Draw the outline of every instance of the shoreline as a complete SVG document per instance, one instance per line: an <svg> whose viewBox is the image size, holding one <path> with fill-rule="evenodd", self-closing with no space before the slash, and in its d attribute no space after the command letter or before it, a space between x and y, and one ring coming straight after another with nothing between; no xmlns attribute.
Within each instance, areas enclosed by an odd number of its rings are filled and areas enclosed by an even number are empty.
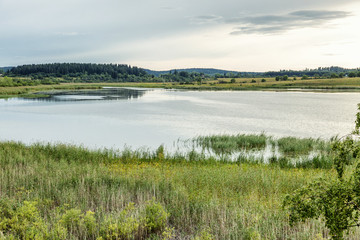
<svg viewBox="0 0 360 240"><path fill-rule="evenodd" d="M307 86L291 87L269 87L237 86L233 85L223 86L216 85L212 86L208 85L173 85L169 83L165 84L161 83L60 83L62 84L50 85L27 86L7 87L0 87L0 99L14 98L18 97L27 98L41 97L42 93L47 91L76 90L93 90L112 87L129 88L140 88L155 89L176 90L203 91L260 91L283 92L312 92L335 93L342 93L351 92L355 93L360 92L360 86L339 86L335 87L329 86L317 86L311 87ZM42 97L48 97L46 94Z"/></svg>

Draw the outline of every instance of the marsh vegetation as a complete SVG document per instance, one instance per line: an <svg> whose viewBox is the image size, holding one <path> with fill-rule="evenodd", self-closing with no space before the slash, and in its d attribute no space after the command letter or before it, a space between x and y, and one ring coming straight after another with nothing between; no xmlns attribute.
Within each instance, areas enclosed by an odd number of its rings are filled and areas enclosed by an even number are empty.
<svg viewBox="0 0 360 240"><path fill-rule="evenodd" d="M97 238L108 239L240 239L309 239L328 234L321 221L312 220L290 229L288 216L281 206L285 194L290 193L314 178L321 177L332 179L337 175L330 169L298 168L282 168L277 164L267 164L217 161L211 158L197 158L192 155L166 154L162 147L153 152L124 150L120 151L103 150L91 151L80 147L65 145L49 145L35 144L28 146L13 142L2 142L0 146L1 169L0 174L1 203L0 214L0 232L5 239L19 238L26 239L93 239Z"/></svg>

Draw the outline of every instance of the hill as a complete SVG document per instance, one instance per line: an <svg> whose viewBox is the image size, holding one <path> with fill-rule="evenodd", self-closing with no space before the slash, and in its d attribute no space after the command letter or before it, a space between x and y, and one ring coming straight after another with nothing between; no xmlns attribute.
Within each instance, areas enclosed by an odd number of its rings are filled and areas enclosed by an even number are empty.
<svg viewBox="0 0 360 240"><path fill-rule="evenodd" d="M15 67L0 67L0 70L4 71L5 72L6 72L12 69L13 68Z"/></svg>
<svg viewBox="0 0 360 240"><path fill-rule="evenodd" d="M219 69L209 68L189 68L187 69L174 69L161 71L157 71L146 69L144 69L148 74L158 76L172 72L172 73L176 71L179 72L196 73L200 73L213 76L217 74L221 74L222 75L231 73L235 74L239 73L236 71L232 71Z"/></svg>

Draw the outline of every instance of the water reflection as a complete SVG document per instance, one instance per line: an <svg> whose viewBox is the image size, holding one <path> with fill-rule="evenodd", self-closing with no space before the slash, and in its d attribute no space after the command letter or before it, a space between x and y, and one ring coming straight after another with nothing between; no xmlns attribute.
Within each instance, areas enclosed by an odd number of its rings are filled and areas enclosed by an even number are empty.
<svg viewBox="0 0 360 240"><path fill-rule="evenodd" d="M93 90L64 90L54 91L40 92L36 93L34 98L32 98L26 100L47 101L51 102L72 101L78 101L101 100L122 100L135 99L143 97L148 90L141 89L121 88L112 88L108 87L110 88L105 88ZM42 96L47 95L47 98ZM37 94L40 97L36 97Z"/></svg>

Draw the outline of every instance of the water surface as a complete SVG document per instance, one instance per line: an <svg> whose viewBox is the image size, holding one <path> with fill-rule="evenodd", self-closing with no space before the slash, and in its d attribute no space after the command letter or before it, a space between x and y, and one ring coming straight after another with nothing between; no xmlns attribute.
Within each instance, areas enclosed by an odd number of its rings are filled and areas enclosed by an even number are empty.
<svg viewBox="0 0 360 240"><path fill-rule="evenodd" d="M357 105L360 101L360 93L280 92L252 91L181 91L154 89L122 89L116 88L97 91L86 91L74 92L70 91L58 92L46 99L36 99L32 100L18 99L0 100L0 140L13 140L27 143L38 142L60 142L80 144L93 148L97 147L122 148L126 145L135 148L146 146L153 148L163 144L170 146L179 139L186 139L202 135L216 134L265 133L269 135L280 136L314 137L329 138L335 135L345 135L353 129Z"/></svg>

